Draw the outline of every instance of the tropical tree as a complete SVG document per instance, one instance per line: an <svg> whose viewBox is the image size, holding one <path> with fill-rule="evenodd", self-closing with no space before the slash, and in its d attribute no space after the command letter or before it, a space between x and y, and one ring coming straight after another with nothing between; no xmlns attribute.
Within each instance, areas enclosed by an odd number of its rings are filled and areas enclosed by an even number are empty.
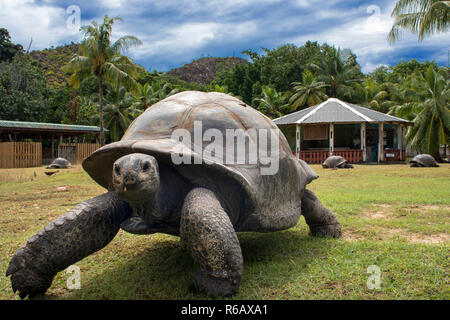
<svg viewBox="0 0 450 320"><path fill-rule="evenodd" d="M439 151L440 145L449 144L450 130L450 115L449 111L450 95L450 80L444 76L444 72L437 72L430 66L427 71L424 80L423 78L424 88L422 93L423 97L423 101L406 103L400 107L398 106L392 107L398 116L406 110L417 114L414 119L414 126L409 128L406 137L407 141L411 141L411 147L424 153L428 153L434 155L436 159L440 159Z"/></svg>
<svg viewBox="0 0 450 320"><path fill-rule="evenodd" d="M325 82L321 81L317 81L313 74L310 70L306 69L302 74L302 82L292 82L294 93L289 100L289 103L291 103L294 111L301 108L306 104L308 106L312 106L320 103L328 98L324 91L324 89L328 86Z"/></svg>
<svg viewBox="0 0 450 320"><path fill-rule="evenodd" d="M11 38L9 33L7 29L3 28L0 28L0 62L3 61L9 61L18 53L22 53L23 51L23 47L19 44L15 44L11 42Z"/></svg>
<svg viewBox="0 0 450 320"><path fill-rule="evenodd" d="M91 96L78 96L79 104L80 108L76 122L77 124L86 125L93 125L98 122L98 105Z"/></svg>
<svg viewBox="0 0 450 320"><path fill-rule="evenodd" d="M366 78L363 83L356 83L354 87L359 97L360 102L359 103L365 107L369 108L385 113L388 111L391 106L396 103L390 100L390 92L398 90L393 83L386 82L381 84L377 83L374 79L370 78Z"/></svg>
<svg viewBox="0 0 450 320"><path fill-rule="evenodd" d="M419 40L423 40L424 38L433 34L447 31L450 24L450 1L426 0L399 0L393 10L390 16L395 17L395 21L388 35L388 40L392 43L399 39L402 29L405 29L417 34Z"/></svg>
<svg viewBox="0 0 450 320"><path fill-rule="evenodd" d="M422 104L425 99L424 96L427 91L427 86L424 78L421 73L416 71L411 74L398 84L387 83L383 84L387 87L392 101L396 101L389 108L388 114L392 114L405 119L413 121L423 108Z"/></svg>
<svg viewBox="0 0 450 320"><path fill-rule="evenodd" d="M122 136L134 118L133 115L133 110L131 107L133 100L132 95L127 91L125 87L121 86L122 87L114 87L111 89L107 89L104 101L105 102L104 115L104 123L106 128L108 128L110 137L112 141L118 141Z"/></svg>
<svg viewBox="0 0 450 320"><path fill-rule="evenodd" d="M66 67L67 72L72 73L69 82L77 89L81 80L88 77L93 74L96 76L99 86L99 109L100 139L102 146L104 143L103 114L103 91L105 82L117 87L124 86L131 90L137 91L137 83L135 80L138 74L139 69L130 58L121 54L125 50L133 46L143 44L138 38L129 35L121 37L112 44L111 39L112 27L115 21L122 20L118 17L110 18L105 14L103 24L99 26L94 20L91 25L81 27L80 31L84 34L84 38L80 46L80 51L79 55L75 55Z"/></svg>
<svg viewBox="0 0 450 320"><path fill-rule="evenodd" d="M268 86L264 86L262 89L262 97L253 99L255 100L252 101L258 104L258 110L265 114L267 116L271 118L275 118L279 117L288 112L291 111L290 105L286 102L286 97L281 94L282 93L277 92L275 88Z"/></svg>
<svg viewBox="0 0 450 320"><path fill-rule="evenodd" d="M319 56L314 62L309 64L309 67L314 71L318 73L318 80L323 82L329 86L329 96L342 99L352 99L352 95L354 90L351 85L351 84L362 80L363 76L359 66L356 62L356 58L352 55L345 59L341 53L342 51L333 47L327 47L325 56Z"/></svg>
<svg viewBox="0 0 450 320"><path fill-rule="evenodd" d="M181 90L177 88L172 88L170 83L167 82L163 84L157 80L153 80L153 83L146 83L143 85L138 83L138 90L135 96L135 100L133 106L138 112L142 112L152 105L172 95L177 93Z"/></svg>

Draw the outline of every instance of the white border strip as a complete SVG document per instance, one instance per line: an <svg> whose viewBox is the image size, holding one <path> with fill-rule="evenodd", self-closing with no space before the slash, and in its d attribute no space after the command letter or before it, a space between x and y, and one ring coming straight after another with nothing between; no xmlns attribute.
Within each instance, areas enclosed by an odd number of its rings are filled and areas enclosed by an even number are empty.
<svg viewBox="0 0 450 320"><path fill-rule="evenodd" d="M320 104L315 108L308 113L297 121L296 123L299 124L303 122L304 120L308 118L319 110L332 99L328 99Z"/></svg>
<svg viewBox="0 0 450 320"><path fill-rule="evenodd" d="M314 106L313 106L297 111L294 112L280 117L272 120L273 121L277 121L287 117L290 116L297 114L304 111L305 110L310 108L314 108Z"/></svg>
<svg viewBox="0 0 450 320"><path fill-rule="evenodd" d="M331 100L335 102L340 104L342 106L349 110L358 116L362 118L368 122L374 122L376 121L372 119L349 106L345 104L346 103L338 99L334 98L330 98L329 100Z"/></svg>

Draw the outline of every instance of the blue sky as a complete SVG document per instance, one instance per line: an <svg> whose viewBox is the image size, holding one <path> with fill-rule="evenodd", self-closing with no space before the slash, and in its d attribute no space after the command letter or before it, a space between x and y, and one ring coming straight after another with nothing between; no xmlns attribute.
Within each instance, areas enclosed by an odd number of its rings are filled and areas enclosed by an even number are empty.
<svg viewBox="0 0 450 320"><path fill-rule="evenodd" d="M79 7L80 24L85 25L94 20L101 22L104 14L121 17L123 21L116 24L113 30L114 37L130 34L139 37L144 44L127 52L134 60L148 69L166 71L203 56L242 56L241 51L249 49L259 51L263 48L275 48L288 42L300 46L309 40L351 49L357 56L364 72L370 72L379 65L396 64L403 59L434 60L441 65L447 65L447 53L450 48L450 33L435 35L420 43L413 34L405 31L403 39L394 45L389 45L386 38L392 24L391 12L395 1L384 0L380 1L302 0L283 1L279 0L154 0L99 0L95 1L45 0L0 0L0 27L8 28L14 42L21 43L26 49L32 37L32 49L40 49L82 40L76 24L77 11Z"/></svg>

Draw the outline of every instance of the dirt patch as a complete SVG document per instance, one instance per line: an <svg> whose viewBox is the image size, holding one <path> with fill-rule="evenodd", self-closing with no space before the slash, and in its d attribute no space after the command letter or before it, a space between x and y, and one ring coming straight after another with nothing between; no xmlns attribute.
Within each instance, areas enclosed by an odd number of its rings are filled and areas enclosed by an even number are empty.
<svg viewBox="0 0 450 320"><path fill-rule="evenodd" d="M366 218L373 219L390 219L392 218L393 210L393 206L388 204L374 204L375 210L370 210L366 211L364 215Z"/></svg>
<svg viewBox="0 0 450 320"><path fill-rule="evenodd" d="M348 230L347 230L343 232L342 237L344 239L350 241L361 241L366 239L364 236L359 233Z"/></svg>
<svg viewBox="0 0 450 320"><path fill-rule="evenodd" d="M406 236L408 242L414 243L435 244L441 244L450 242L450 237L448 234L444 233L435 234L429 235L424 235L416 233L408 233Z"/></svg>
<svg viewBox="0 0 450 320"><path fill-rule="evenodd" d="M433 211L440 210L444 212L450 212L450 206L430 205L416 205L400 206L396 206L388 204L375 204L368 208L364 212L363 217L369 219L383 219L388 220L396 218L401 218L409 214L413 214L421 212Z"/></svg>
<svg viewBox="0 0 450 320"><path fill-rule="evenodd" d="M440 233L428 235L419 233L409 232L399 228L384 228L377 231L375 235L369 237L366 235L359 232L347 230L343 232L342 238L348 241L360 241L364 240L383 241L387 241L391 240L396 237L402 238L406 240L407 242L412 243L430 244L431 245L439 244L450 243L450 235L446 233ZM360 230L363 232L365 230Z"/></svg>
<svg viewBox="0 0 450 320"><path fill-rule="evenodd" d="M411 206L407 206L403 209L414 211L424 211L437 210L450 211L450 206L429 205L409 205Z"/></svg>

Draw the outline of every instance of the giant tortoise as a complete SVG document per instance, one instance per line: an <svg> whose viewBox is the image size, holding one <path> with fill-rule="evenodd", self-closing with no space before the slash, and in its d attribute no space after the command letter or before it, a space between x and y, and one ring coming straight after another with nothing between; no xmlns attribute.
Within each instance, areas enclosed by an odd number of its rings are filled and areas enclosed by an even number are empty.
<svg viewBox="0 0 450 320"><path fill-rule="evenodd" d="M428 154L421 154L417 155L411 159L410 164L411 167L439 167L434 157Z"/></svg>
<svg viewBox="0 0 450 320"><path fill-rule="evenodd" d="M330 168L334 169L341 168L353 168L353 165L348 162L348 160L347 160L341 156L330 156L323 162L322 167L325 168Z"/></svg>
<svg viewBox="0 0 450 320"><path fill-rule="evenodd" d="M69 266L106 246L121 229L134 234L164 233L179 236L182 243L200 266L193 279L190 290L212 296L227 296L238 292L243 271L243 259L236 231L268 232L288 229L296 225L302 213L313 236L340 237L341 226L332 212L322 204L313 193L304 187L318 177L307 164L293 156L287 141L270 119L238 99L226 94L189 91L173 95L150 107L132 123L120 141L103 146L83 161L82 166L92 178L108 191L104 194L84 201L46 226L15 252L5 275L11 275L12 289L19 292L21 298L45 292L50 286L55 275ZM269 147L264 151L277 156L278 171L271 173L261 174L268 161L222 162L207 151L212 139L192 142L174 135L175 130L193 135L227 134L229 129L246 133L253 129L265 132L267 141L268 132L277 133L274 147ZM232 157L239 156L235 138L216 150L217 154L231 152ZM182 154L188 161L178 163L173 159ZM257 152L262 150L259 142ZM256 135L248 135L252 140Z"/></svg>
<svg viewBox="0 0 450 320"><path fill-rule="evenodd" d="M47 169L64 169L72 167L72 166L71 162L64 158L58 157L60 158L56 158L48 167L47 165Z"/></svg>

